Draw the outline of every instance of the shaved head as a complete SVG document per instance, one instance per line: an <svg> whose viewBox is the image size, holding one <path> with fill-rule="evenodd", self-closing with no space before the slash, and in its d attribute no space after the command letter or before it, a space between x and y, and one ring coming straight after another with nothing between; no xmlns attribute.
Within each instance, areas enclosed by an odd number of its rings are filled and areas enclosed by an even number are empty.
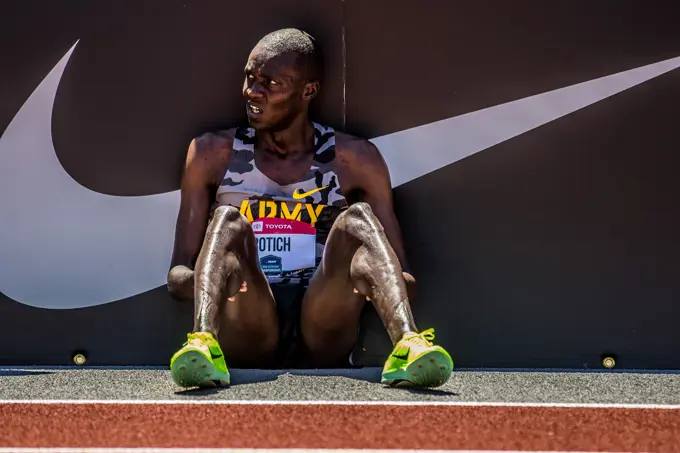
<svg viewBox="0 0 680 453"><path fill-rule="evenodd" d="M306 32L292 28L287 28L272 32L263 37L252 50L244 68L244 77L243 94L247 102L246 111L250 124L258 130L280 131L286 129L294 122L307 115L308 105L317 95L320 89L320 81L323 64L322 54L314 38Z"/></svg>
<svg viewBox="0 0 680 453"><path fill-rule="evenodd" d="M293 28L285 28L270 33L266 35L258 42L257 46L258 50L270 57L276 56L288 53L292 53L297 55L298 68L306 81L320 81L323 70L323 55L313 36L301 30Z"/></svg>

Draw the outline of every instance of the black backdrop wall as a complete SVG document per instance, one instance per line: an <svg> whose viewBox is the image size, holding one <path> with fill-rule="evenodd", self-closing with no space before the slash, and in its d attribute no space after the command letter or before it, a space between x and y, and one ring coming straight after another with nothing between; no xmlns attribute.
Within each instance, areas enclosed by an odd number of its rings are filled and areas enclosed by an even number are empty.
<svg viewBox="0 0 680 453"><path fill-rule="evenodd" d="M286 26L304 27L319 38L327 57L327 77L313 116L317 121L375 140L393 170L397 211L406 236L408 254L419 284L419 297L412 304L420 328L432 327L459 367L599 367L602 353L616 353L619 368L680 368L680 338L675 327L680 318L679 239L678 125L680 101L680 10L670 2L598 1L545 2L459 1L316 0L241 2L166 1L158 2L19 1L0 3L0 293L0 364L69 364L72 350L85 349L92 364L166 364L191 327L192 307L169 299L164 286L177 206L180 170L188 143L198 133L243 122L242 69L250 49L267 31ZM355 356L357 365L381 365L390 346L378 320L368 306ZM583 87L537 101L498 119L496 106L583 83ZM454 126L460 117L474 119L469 128ZM583 108L564 108L576 98L585 100ZM486 139L508 129L516 130L504 139ZM594 85L586 83L615 73L621 75ZM609 92L614 80L624 85ZM411 163L422 160L424 171Z"/></svg>

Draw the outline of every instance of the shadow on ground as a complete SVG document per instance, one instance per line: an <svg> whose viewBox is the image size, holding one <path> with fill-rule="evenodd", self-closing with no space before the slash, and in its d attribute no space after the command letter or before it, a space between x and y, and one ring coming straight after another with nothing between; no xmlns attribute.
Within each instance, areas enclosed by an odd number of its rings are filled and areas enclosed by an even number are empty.
<svg viewBox="0 0 680 453"><path fill-rule="evenodd" d="M394 388L391 390L400 391L406 391L413 394L420 395L445 396L460 396L460 394L455 392L437 389L435 388L429 389L431 388Z"/></svg>
<svg viewBox="0 0 680 453"><path fill-rule="evenodd" d="M53 372L47 371L41 371L19 370L0 370L0 377L22 376L45 375L49 374L53 374Z"/></svg>
<svg viewBox="0 0 680 453"><path fill-rule="evenodd" d="M231 385L228 387L221 387L201 389L188 389L175 391L175 394L179 396L192 396L190 397L209 395L215 394L235 386L261 383L275 381L280 377L287 375L333 377L340 377L362 381L380 386L386 389L390 389L390 387L380 384L381 372L381 368L366 367L368 368L346 369L295 369L273 370L234 369L230 370L231 376ZM454 392L432 389L394 388L394 391L405 391L416 394L425 395L454 396L459 396Z"/></svg>
<svg viewBox="0 0 680 453"><path fill-rule="evenodd" d="M358 369L297 369L275 370L234 370L232 373L232 385L249 384L260 382L266 382L275 380L284 375L317 376L341 377L363 381L375 383L379 382L381 371L377 368L362 368Z"/></svg>
<svg viewBox="0 0 680 453"><path fill-rule="evenodd" d="M286 375L319 376L326 376L341 377L379 384L381 371L379 368L362 368L360 369L296 369L274 370L238 369L234 369L230 370L231 378L231 386L254 384L275 381L281 376ZM216 387L218 388L196 389L190 389L178 391L174 394L192 396L213 394L230 387Z"/></svg>

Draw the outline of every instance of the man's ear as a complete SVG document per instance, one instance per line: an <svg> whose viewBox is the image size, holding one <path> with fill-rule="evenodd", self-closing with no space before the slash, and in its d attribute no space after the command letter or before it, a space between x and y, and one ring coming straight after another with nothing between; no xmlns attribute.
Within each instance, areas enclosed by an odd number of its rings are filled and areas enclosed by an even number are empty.
<svg viewBox="0 0 680 453"><path fill-rule="evenodd" d="M303 99L309 101L316 97L320 89L320 85L318 81L311 81L306 84L303 93Z"/></svg>

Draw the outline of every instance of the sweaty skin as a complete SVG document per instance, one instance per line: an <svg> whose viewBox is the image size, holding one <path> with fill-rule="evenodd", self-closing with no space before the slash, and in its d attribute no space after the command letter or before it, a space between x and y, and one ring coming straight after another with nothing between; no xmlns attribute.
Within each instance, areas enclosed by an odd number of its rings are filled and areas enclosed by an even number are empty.
<svg viewBox="0 0 680 453"><path fill-rule="evenodd" d="M319 366L335 364L348 354L355 342L360 313L367 300L372 301L394 345L407 332L417 332L409 304L409 293L413 292L416 280L404 270L407 265L401 232L394 212L389 172L379 150L367 140L336 132L336 172L341 190L350 205L336 220L327 239L321 264L311 280L302 302L301 323L302 338L313 364ZM266 366L275 354L278 337L276 306L269 283L259 265L253 231L247 219L235 207L218 207L209 222L211 204L231 158L235 128L216 134L205 134L193 140L189 146L181 184L181 200L168 285L170 293L178 300L193 300L195 308L194 332L208 331L217 336L227 360L232 366ZM290 53L275 55L258 45L251 52L246 66L243 90L249 123L256 131L255 164L264 175L282 185L297 181L309 171L314 152L314 130L308 118L308 105L319 92L320 82L306 78L297 55Z"/></svg>
<svg viewBox="0 0 680 453"><path fill-rule="evenodd" d="M407 332L415 332L416 328L410 308L406 282L401 263L407 264L401 233L393 208L391 184L387 167L378 149L368 141L336 132L336 156L338 164L337 173L341 190L351 204L336 220L328 237L321 264L311 281L302 303L301 326L303 338L315 364L322 366L331 364L349 351L355 342L360 314L366 300L372 301L394 345Z"/></svg>
<svg viewBox="0 0 680 453"><path fill-rule="evenodd" d="M176 228L175 244L168 281L169 292L178 300L194 300L194 332L211 332L219 338L224 354L237 366L261 366L273 357L278 339L278 328L274 301L266 278L260 268L250 223L234 207L220 207L216 209L209 224L210 205L230 158L233 136L229 132L218 135L207 134L193 141L189 148L181 185L181 202ZM236 293L240 293L238 300L228 301Z"/></svg>

